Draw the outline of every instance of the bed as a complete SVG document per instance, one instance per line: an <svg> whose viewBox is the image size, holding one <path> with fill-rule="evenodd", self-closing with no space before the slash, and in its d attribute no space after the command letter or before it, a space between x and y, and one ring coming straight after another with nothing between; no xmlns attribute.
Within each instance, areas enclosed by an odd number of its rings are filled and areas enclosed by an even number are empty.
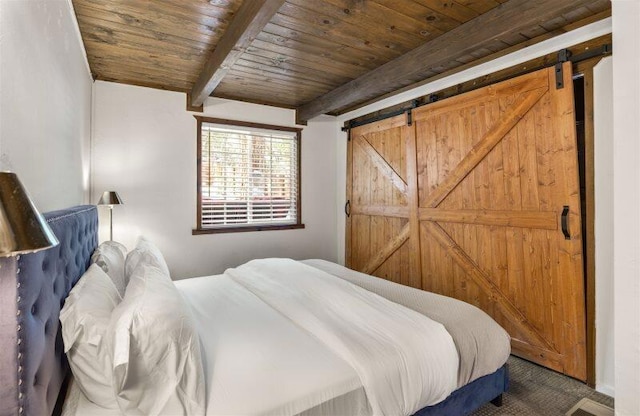
<svg viewBox="0 0 640 416"><path fill-rule="evenodd" d="M58 413L64 408L64 415L107 415L115 413L98 407L86 399L73 382L67 392L63 383L70 373L63 351L57 318L65 298L89 264L90 255L97 245L97 215L95 207L83 206L44 215L62 244L53 249L16 258L2 260L1 269L2 302L0 335L2 340L0 376L3 387L0 399L0 415L32 414L36 415ZM320 260L310 260L302 263L306 267L323 272L385 298L441 323L452 336L460 362L456 378L456 389L445 400L417 411L416 415L466 415L489 401L498 402L508 386L508 373L505 362L509 354L509 340L505 332L483 313L471 306L452 299L413 289L355 272L338 265ZM327 390L332 392L313 402L303 398L290 407L272 407L270 414L367 414L367 395L348 368L328 366L340 376L340 386L329 385ZM213 313L222 313L225 300L224 276L210 276L174 282L193 310L194 319L210 320ZM233 407L215 409L215 405L227 403L219 392L224 389L213 388L225 374L220 363L205 358L208 414L229 413ZM203 331L200 335L202 344L247 334L246 328L235 334L221 336L214 331L231 331L242 326L232 321L218 329ZM294 373L308 371L315 375L325 372L310 360L306 364L302 361L281 375L292 378ZM268 382L273 373L253 374L254 395L259 393L259 387ZM240 323L260 329L260 323L247 320ZM236 412L265 413L250 407ZM226 388L226 395L239 394ZM212 348L204 346L203 356ZM216 302L206 301L214 297Z"/></svg>

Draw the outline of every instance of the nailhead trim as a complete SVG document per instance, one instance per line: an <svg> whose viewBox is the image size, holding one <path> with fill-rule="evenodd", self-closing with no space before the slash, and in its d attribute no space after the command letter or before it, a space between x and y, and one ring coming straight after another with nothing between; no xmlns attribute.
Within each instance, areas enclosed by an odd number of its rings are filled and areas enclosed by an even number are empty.
<svg viewBox="0 0 640 416"><path fill-rule="evenodd" d="M19 414L24 414L23 399L24 394L22 389L23 383L22 375L23 377L23 365L22 361L23 355L21 351L21 346L22 342L21 333L22 327L20 323L17 324L17 337L18 351L17 355L18 367L18 392ZM21 284L19 281L20 268L18 266L16 273L16 278L18 281L16 285L18 294L17 297L17 317L21 316L20 307L21 297L19 291ZM17 256L16 261L19 261L20 257L21 256Z"/></svg>

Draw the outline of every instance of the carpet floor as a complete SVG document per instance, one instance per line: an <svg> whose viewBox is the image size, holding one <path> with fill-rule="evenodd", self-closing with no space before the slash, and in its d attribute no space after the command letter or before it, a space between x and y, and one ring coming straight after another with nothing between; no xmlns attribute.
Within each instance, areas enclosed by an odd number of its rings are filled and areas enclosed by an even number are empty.
<svg viewBox="0 0 640 416"><path fill-rule="evenodd" d="M613 408L614 400L610 397L600 393L580 382L522 359L511 356L509 360L510 385L509 390L503 397L503 405L499 408L489 403L472 414L474 416L512 415L517 416L556 416L564 415L579 401L585 397Z"/></svg>

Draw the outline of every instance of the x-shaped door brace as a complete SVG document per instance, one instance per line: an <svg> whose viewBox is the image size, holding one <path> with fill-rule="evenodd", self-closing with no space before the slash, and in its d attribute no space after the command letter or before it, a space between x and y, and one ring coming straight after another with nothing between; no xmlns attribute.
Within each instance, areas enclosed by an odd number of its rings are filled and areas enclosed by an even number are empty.
<svg viewBox="0 0 640 416"><path fill-rule="evenodd" d="M427 208L418 208L417 213L423 231L428 232L432 237L451 257L454 261L490 298L501 311L528 339L546 348L552 356L557 356L557 351L542 335L535 327L527 324L527 319L524 315L479 266L446 232L437 222L447 222L556 230L558 226L556 212L523 211L469 210L446 210L437 208L447 197L475 168L541 98L548 90L548 86L531 90L493 125L443 181L419 204ZM354 147L365 154L382 175L409 201L408 184L362 135L353 138ZM410 238L410 224L406 223L394 239L393 237L365 266L362 271L369 274L374 272ZM406 206L361 205L353 204L352 214L393 217L410 219L411 208Z"/></svg>

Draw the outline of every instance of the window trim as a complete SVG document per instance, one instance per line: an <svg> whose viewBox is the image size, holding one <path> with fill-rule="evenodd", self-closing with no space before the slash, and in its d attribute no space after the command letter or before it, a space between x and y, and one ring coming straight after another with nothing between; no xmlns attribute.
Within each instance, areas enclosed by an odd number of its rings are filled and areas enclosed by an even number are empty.
<svg viewBox="0 0 640 416"><path fill-rule="evenodd" d="M302 221L301 196L301 138L302 128L272 125L226 119L206 117L194 115L194 117L197 121L197 153L196 158L197 180L197 193L196 228L192 230L192 235L244 232L276 230L299 229L306 228ZM297 222L292 224L254 225L213 228L202 228L202 168L202 123L207 123L240 127L256 128L270 130L291 132L296 133L297 149L297 199L296 203L297 217Z"/></svg>

